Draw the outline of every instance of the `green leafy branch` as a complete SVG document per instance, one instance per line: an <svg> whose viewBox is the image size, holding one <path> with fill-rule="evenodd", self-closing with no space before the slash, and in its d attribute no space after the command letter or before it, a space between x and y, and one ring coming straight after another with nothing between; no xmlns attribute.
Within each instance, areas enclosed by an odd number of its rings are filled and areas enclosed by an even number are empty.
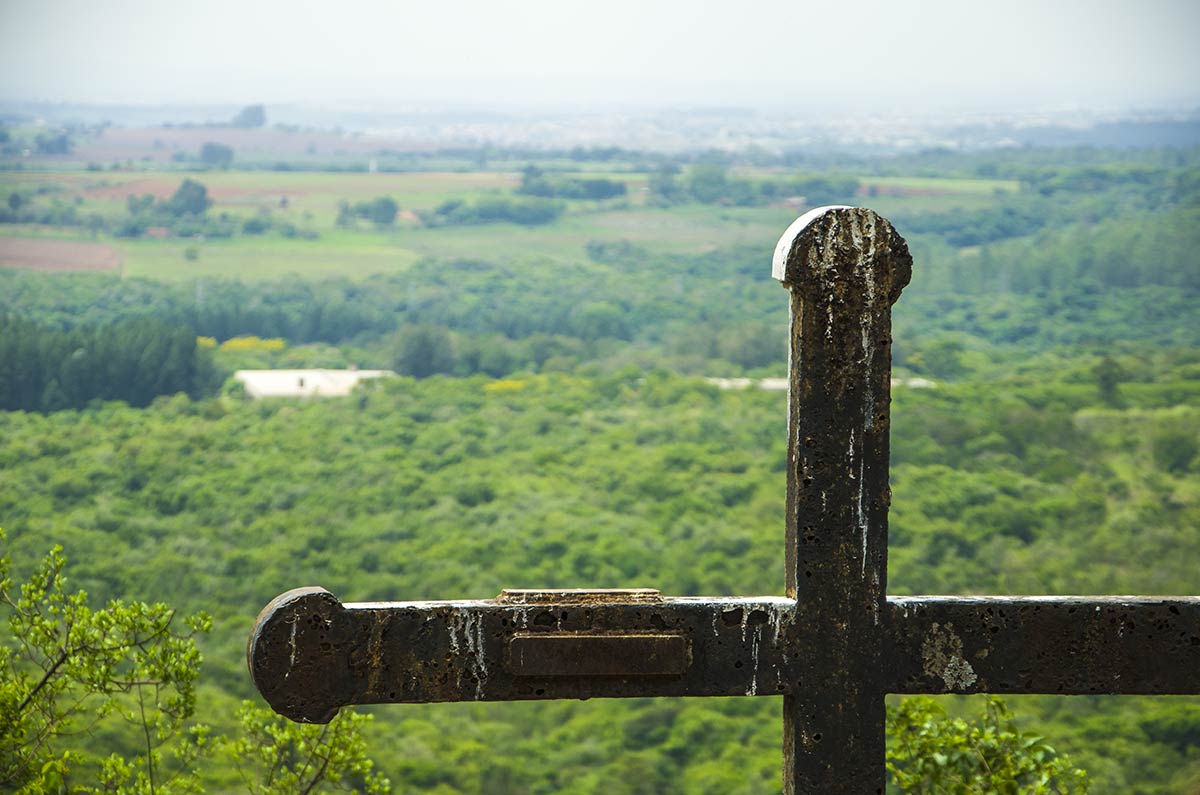
<svg viewBox="0 0 1200 795"><path fill-rule="evenodd" d="M1086 771L1075 767L1066 755L1059 754L1037 734L1020 731L1003 701L990 695L982 712L974 722L949 717L941 704L930 698L911 698L888 710L887 727L891 741L887 754L887 767L893 784L905 792L945 795L1084 795L1089 791Z"/></svg>

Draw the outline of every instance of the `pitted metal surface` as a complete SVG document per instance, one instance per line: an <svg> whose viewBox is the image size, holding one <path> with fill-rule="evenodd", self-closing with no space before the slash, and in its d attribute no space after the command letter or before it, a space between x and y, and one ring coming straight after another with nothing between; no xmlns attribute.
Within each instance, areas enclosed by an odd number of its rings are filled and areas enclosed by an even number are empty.
<svg viewBox="0 0 1200 795"><path fill-rule="evenodd" d="M889 598L891 641L887 656L894 662L886 685L890 693L1192 694L1200 692L1200 597L936 597Z"/></svg>
<svg viewBox="0 0 1200 795"><path fill-rule="evenodd" d="M783 597L712 599L675 598L649 602L575 601L515 605L496 600L447 602L341 603L324 589L308 588L286 593L263 612L251 638L249 665L256 686L275 710L299 722L327 722L340 707L352 704L598 697L776 695L790 691L794 677L788 650L795 603ZM596 659L572 658L563 651L573 648L580 654L595 653ZM513 662L514 643L522 656Z"/></svg>

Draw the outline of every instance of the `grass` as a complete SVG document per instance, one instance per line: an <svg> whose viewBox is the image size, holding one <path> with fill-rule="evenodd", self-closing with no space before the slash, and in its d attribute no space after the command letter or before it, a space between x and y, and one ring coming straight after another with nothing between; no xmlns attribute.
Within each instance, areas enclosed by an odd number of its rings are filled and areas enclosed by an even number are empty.
<svg viewBox="0 0 1200 795"><path fill-rule="evenodd" d="M336 276L362 278L374 273L405 271L421 257L417 252L384 235L360 235L349 232L327 234L317 241L268 237L247 237L199 242L187 240L152 240L120 241L115 244L124 257L123 274L166 280L186 280L201 276L244 280L275 279L291 275L303 278L322 278ZM198 251L198 259L188 260L184 254L189 247Z"/></svg>
<svg viewBox="0 0 1200 795"><path fill-rule="evenodd" d="M203 276L248 279L273 279L292 274L302 278L346 277L359 279L380 272L403 272L425 257L440 259L476 259L498 262L548 260L568 267L586 259L585 245L592 240L627 240L651 252L693 254L744 244L762 245L769 260L770 246L789 224L794 212L777 208L736 209L701 206L687 206L668 209L648 208L569 214L549 226L525 227L509 224L431 228L399 228L387 231L323 231L320 240L286 240L273 235L204 241L166 240L113 241L124 257L123 273L173 281ZM190 247L198 249L198 259L187 261L183 251Z"/></svg>

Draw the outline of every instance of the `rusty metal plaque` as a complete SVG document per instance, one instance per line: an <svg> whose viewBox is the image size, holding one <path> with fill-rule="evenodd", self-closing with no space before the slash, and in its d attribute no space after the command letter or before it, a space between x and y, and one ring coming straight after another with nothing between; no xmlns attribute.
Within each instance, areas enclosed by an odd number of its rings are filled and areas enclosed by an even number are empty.
<svg viewBox="0 0 1200 795"><path fill-rule="evenodd" d="M631 588L627 589L503 589L496 601L501 604L516 605L575 604L658 603L664 600L659 590L647 588Z"/></svg>

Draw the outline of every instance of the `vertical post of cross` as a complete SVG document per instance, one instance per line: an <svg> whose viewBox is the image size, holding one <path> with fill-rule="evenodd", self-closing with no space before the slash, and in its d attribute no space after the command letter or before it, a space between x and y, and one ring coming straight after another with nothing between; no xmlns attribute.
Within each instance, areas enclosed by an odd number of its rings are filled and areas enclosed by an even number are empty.
<svg viewBox="0 0 1200 795"><path fill-rule="evenodd" d="M786 512L786 594L798 600L793 649L799 682L784 704L784 792L788 795L804 793L884 793L885 645L890 386L891 307L911 276L911 258L906 244L889 222L867 209L823 206L804 215L786 231L775 252L773 274L791 293L791 317L788 414L788 478Z"/></svg>

